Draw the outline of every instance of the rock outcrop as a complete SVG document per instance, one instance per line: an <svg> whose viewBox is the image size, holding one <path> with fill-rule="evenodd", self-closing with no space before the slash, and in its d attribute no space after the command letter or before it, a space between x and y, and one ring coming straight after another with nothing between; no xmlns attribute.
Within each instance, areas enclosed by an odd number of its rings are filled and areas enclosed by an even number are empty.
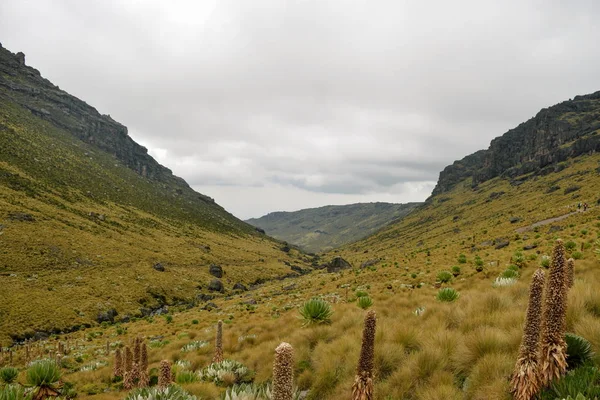
<svg viewBox="0 0 600 400"><path fill-rule="evenodd" d="M459 182L467 178L472 178L472 186L496 177L505 177L511 179L524 174L546 174L560 168L559 163L580 155L600 150L600 91L587 95L579 96L542 110L534 117L493 140L487 150L481 150L447 166L440 174L438 182L432 194L436 195L449 191Z"/></svg>

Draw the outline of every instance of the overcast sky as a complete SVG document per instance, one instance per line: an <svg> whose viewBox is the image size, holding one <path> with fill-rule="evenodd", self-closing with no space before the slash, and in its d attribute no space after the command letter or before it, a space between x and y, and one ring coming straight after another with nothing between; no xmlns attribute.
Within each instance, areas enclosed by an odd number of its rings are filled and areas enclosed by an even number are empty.
<svg viewBox="0 0 600 400"><path fill-rule="evenodd" d="M13 52L24 51L27 64L39 69L44 77L127 126L132 137L147 148L156 159L240 218L257 217L272 211L371 201L403 202L424 200L431 192L442 168L455 160L489 145L490 140L536 114L541 108L600 88L600 1L510 1L243 0L231 1L97 0L1 0L0 5L0 43Z"/></svg>

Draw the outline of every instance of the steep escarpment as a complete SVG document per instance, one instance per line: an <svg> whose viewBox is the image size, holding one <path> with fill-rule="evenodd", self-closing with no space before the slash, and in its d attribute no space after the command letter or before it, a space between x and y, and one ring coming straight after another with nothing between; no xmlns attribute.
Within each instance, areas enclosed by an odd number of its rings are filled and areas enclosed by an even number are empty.
<svg viewBox="0 0 600 400"><path fill-rule="evenodd" d="M589 95L579 96L542 110L534 117L493 140L487 150L482 150L453 163L441 172L438 183L433 192L434 195L446 192L453 188L455 184L467 178L472 178L472 184L476 185L496 177L512 178L529 173L542 174L554 171L558 164L570 158L600 150L600 91Z"/></svg>
<svg viewBox="0 0 600 400"><path fill-rule="evenodd" d="M93 190L88 187L86 191L101 199L132 202L137 206L151 212L168 212L170 217L187 219L192 218L196 222L227 230L231 229L252 232L253 228L235 218L207 196L193 191L184 180L172 174L171 170L161 165L148 154L147 149L134 141L128 134L127 128L107 115L102 115L93 107L64 91L41 76L39 71L25 64L25 57L23 53L14 54L0 46L0 100L5 110L12 108L15 112L10 116L5 113L4 118L0 118L0 128L6 135L15 138L19 136L14 132L20 126L28 125L28 121L17 121L16 113L37 123L46 122L61 131L66 132L89 146L92 151L97 150L110 155L121 165L133 171L154 188L148 195L153 201L146 201L144 207L140 201L140 196L121 190ZM9 140L1 151L4 160L11 160L11 164L18 164L30 174L46 179L47 172L36 173L36 169L29 166L27 157L14 157L17 147L22 145L13 143ZM80 180L74 179L68 183L71 187L79 185ZM101 184L101 178L95 182ZM108 184L114 189L116 185Z"/></svg>

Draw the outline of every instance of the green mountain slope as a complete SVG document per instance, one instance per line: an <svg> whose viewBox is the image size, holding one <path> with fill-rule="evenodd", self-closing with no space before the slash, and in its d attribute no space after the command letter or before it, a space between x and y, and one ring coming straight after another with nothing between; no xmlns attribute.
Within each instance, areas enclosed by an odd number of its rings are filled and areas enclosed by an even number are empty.
<svg viewBox="0 0 600 400"><path fill-rule="evenodd" d="M198 295L208 293L209 264L219 264L225 272L222 281L225 293L230 292L237 282L248 285L257 280L289 274L291 270L279 260L296 257L296 252L282 253L281 244L259 233L251 226L237 219L209 198L192 190L184 181L159 164L128 136L126 128L45 80L35 69L25 66L22 57L0 47L0 286L3 290L0 305L0 342L31 336L37 331L56 332L101 320L106 313L133 317L173 304L194 304Z"/></svg>
<svg viewBox="0 0 600 400"><path fill-rule="evenodd" d="M301 210L293 212L274 212L259 218L246 220L250 224L263 229L266 233L276 238L287 241L304 249L311 252L325 251L352 242L370 235L388 224L399 221L422 203L395 204L378 202L376 203L362 203L339 206L327 206Z"/></svg>

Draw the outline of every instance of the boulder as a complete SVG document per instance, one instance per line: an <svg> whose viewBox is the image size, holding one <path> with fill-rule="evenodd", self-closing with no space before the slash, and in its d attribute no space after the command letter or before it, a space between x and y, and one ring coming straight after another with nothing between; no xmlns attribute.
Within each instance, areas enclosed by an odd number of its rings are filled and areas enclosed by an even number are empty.
<svg viewBox="0 0 600 400"><path fill-rule="evenodd" d="M361 269L369 267L375 265L379 262L379 259L371 259L362 263L360 267Z"/></svg>
<svg viewBox="0 0 600 400"><path fill-rule="evenodd" d="M507 238L498 238L494 240L495 249L501 249L508 246L510 242Z"/></svg>
<svg viewBox="0 0 600 400"><path fill-rule="evenodd" d="M332 273L339 272L346 269L351 269L352 265L341 257L339 256L338 256L334 258L327 264L327 272Z"/></svg>
<svg viewBox="0 0 600 400"><path fill-rule="evenodd" d="M99 312L97 317L97 321L98 323L107 322L114 323L114 319L118 314L118 312L113 308L103 312Z"/></svg>
<svg viewBox="0 0 600 400"><path fill-rule="evenodd" d="M233 290L236 290L247 291L248 289L245 285L239 282L238 282L233 286Z"/></svg>
<svg viewBox="0 0 600 400"><path fill-rule="evenodd" d="M224 287L222 282L218 279L214 279L209 283L208 288L211 291L224 292Z"/></svg>
<svg viewBox="0 0 600 400"><path fill-rule="evenodd" d="M153 269L160 272L164 272L165 270L164 266L160 262L153 265Z"/></svg>
<svg viewBox="0 0 600 400"><path fill-rule="evenodd" d="M221 266L214 264L210 264L209 269L209 273L217 278L222 278L223 276L223 270Z"/></svg>

